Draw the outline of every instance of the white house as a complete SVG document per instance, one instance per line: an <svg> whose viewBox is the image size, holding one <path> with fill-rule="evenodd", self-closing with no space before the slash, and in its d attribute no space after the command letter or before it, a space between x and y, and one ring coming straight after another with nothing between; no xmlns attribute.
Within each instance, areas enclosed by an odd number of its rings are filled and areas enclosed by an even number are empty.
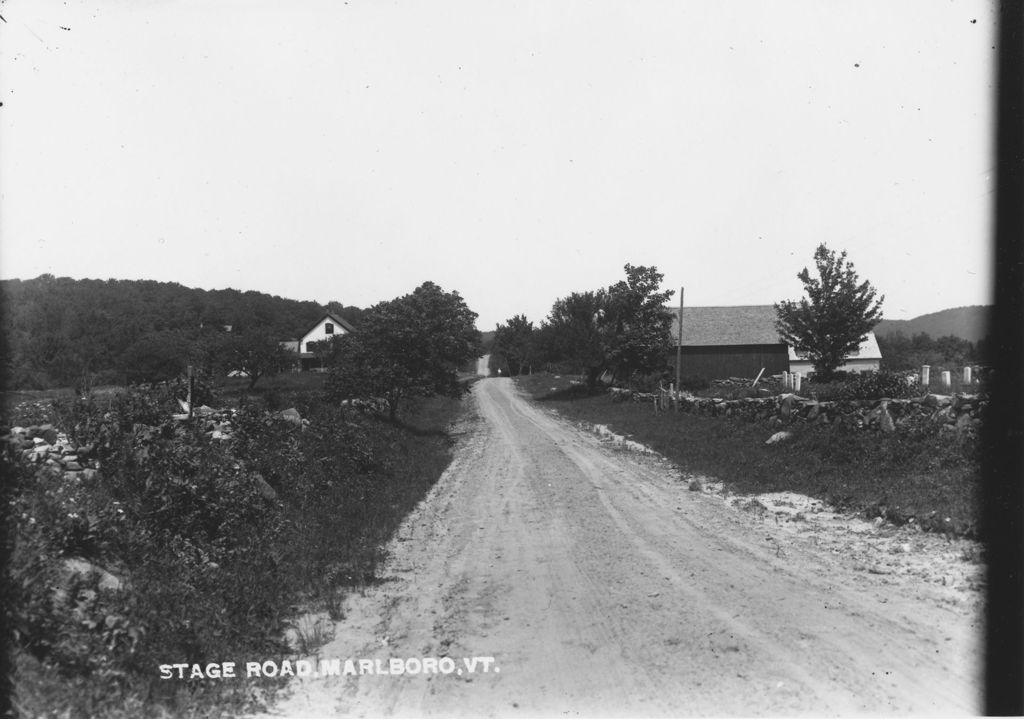
<svg viewBox="0 0 1024 719"><path fill-rule="evenodd" d="M874 332L869 332L857 350L852 353L838 370L848 372L879 371L882 355ZM814 370L811 361L802 353L797 353L792 346L788 346L790 372L799 372L805 377Z"/></svg>
<svg viewBox="0 0 1024 719"><path fill-rule="evenodd" d="M297 340L282 342L283 346L290 351L295 352L299 359L299 368L304 371L322 371L323 369L320 359L315 355L309 347L310 343L326 340L352 332L354 329L352 325L343 319L331 313L325 313L321 319Z"/></svg>

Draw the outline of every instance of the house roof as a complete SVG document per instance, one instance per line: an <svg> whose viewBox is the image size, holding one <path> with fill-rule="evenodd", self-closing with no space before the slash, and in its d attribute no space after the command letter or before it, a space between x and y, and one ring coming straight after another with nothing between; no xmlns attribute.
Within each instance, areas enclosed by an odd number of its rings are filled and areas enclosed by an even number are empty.
<svg viewBox="0 0 1024 719"><path fill-rule="evenodd" d="M682 346L778 345L785 344L775 328L776 312L772 304L751 306L683 307ZM859 350L858 357L864 359L880 358L881 354L873 332L869 332ZM673 316L671 329L673 346L678 342L678 307L668 307ZM790 359L795 360L796 354L789 348Z"/></svg>
<svg viewBox="0 0 1024 719"><path fill-rule="evenodd" d="M332 313L328 312L325 313L302 334L303 339L313 331L319 324L325 320L329 320L342 327L348 332L352 332L356 330L350 323Z"/></svg>

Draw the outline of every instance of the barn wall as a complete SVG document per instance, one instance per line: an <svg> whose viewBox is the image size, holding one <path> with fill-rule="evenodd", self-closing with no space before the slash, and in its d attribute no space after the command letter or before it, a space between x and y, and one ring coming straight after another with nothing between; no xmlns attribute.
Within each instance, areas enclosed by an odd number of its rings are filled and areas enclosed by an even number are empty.
<svg viewBox="0 0 1024 719"><path fill-rule="evenodd" d="M789 361L786 345L746 345L724 346L682 347L682 377L701 377L705 379L720 379L730 377L743 377L754 378L764 368L766 374L776 374L789 370ZM670 358L670 364L675 368L675 351L673 348Z"/></svg>

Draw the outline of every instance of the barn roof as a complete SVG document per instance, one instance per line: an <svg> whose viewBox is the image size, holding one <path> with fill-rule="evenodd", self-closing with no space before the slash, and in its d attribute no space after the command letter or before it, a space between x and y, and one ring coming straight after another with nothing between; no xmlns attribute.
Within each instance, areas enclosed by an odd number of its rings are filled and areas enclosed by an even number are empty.
<svg viewBox="0 0 1024 719"><path fill-rule="evenodd" d="M776 314L773 305L746 306L683 307L682 346L763 345L775 345L784 344L774 325ZM669 307L673 317L671 328L673 346L678 342L678 307Z"/></svg>
<svg viewBox="0 0 1024 719"><path fill-rule="evenodd" d="M781 345L785 344L775 328L776 312L773 305L751 306L683 307L683 346ZM874 332L869 332L860 347L856 356L862 359L881 358L881 353ZM671 328L673 346L677 343L678 331L678 307L668 307L669 312L674 316ZM790 360L798 359L793 350L789 348Z"/></svg>

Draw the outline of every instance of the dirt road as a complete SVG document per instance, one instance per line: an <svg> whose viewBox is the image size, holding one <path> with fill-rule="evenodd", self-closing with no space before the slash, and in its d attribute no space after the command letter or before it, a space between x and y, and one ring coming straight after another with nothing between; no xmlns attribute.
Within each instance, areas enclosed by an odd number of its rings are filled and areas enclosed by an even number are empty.
<svg viewBox="0 0 1024 719"><path fill-rule="evenodd" d="M483 380L474 386L475 410L453 464L393 541L385 581L349 601L333 640L321 648L318 659L363 660L382 660L362 675L295 679L293 696L278 706L276 716L546 716L566 713L590 716L979 713L977 597L953 598L911 575L865 573L833 546L777 527L706 492L690 491L678 471L657 457L611 449L599 439L526 402L508 378ZM418 660L444 657L451 673L383 674L392 658L414 671Z"/></svg>

